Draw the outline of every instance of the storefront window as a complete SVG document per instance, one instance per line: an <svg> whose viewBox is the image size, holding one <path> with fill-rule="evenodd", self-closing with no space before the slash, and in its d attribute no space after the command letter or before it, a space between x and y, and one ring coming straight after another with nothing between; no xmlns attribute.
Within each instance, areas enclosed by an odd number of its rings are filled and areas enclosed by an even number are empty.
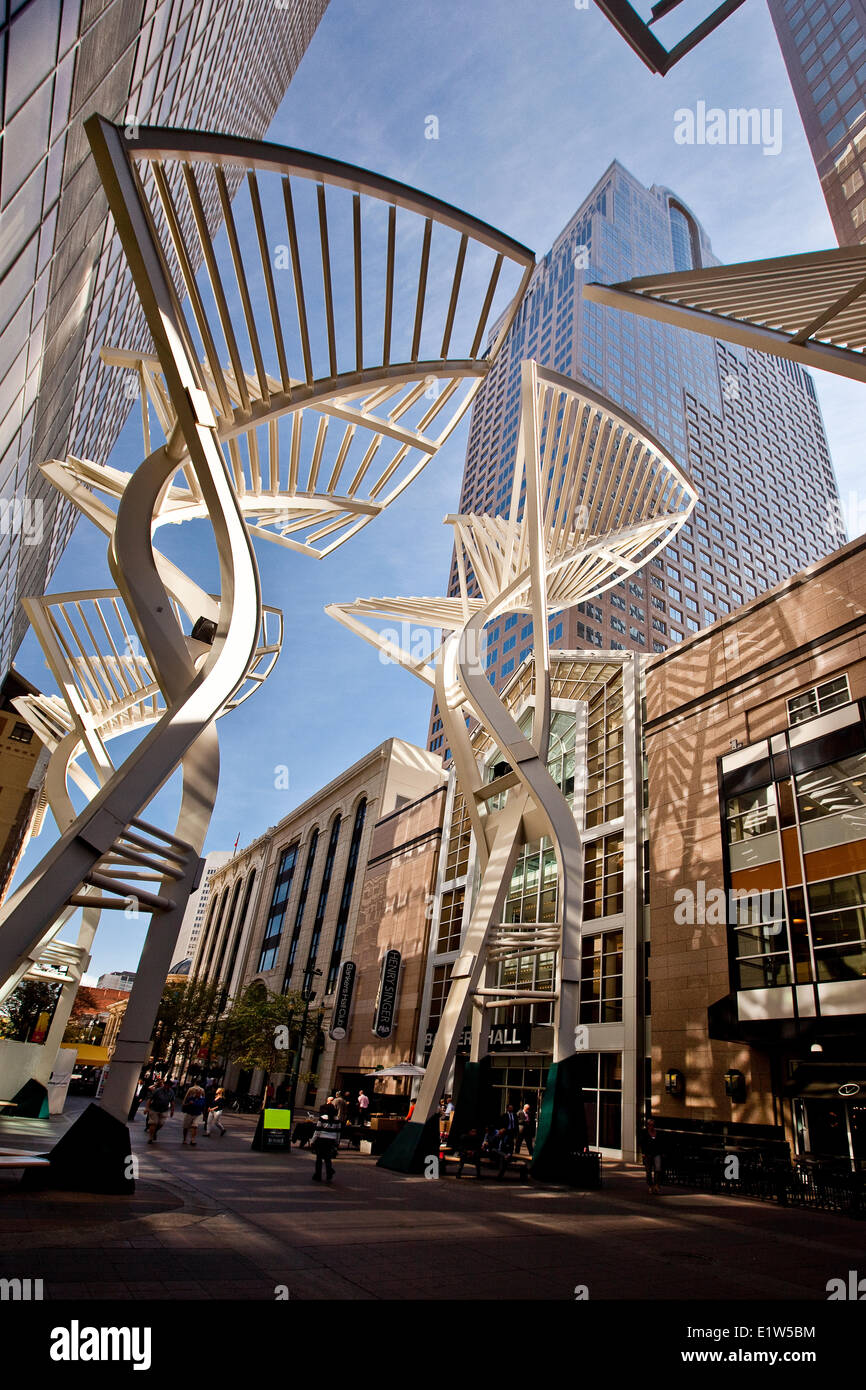
<svg viewBox="0 0 866 1390"><path fill-rule="evenodd" d="M775 801L772 788L768 786L728 800L727 805L727 821L728 843L734 844L769 832L776 829L776 814Z"/></svg>

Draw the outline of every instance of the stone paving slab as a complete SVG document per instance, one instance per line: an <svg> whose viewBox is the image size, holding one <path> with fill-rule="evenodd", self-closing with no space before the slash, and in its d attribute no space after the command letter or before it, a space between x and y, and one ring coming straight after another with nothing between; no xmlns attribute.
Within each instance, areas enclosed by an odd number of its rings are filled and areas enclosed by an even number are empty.
<svg viewBox="0 0 866 1390"><path fill-rule="evenodd" d="M311 1185L311 1155L258 1155L249 1150L254 1118L237 1116L226 1139L182 1149L178 1119L167 1122L157 1146L147 1146L142 1125L131 1127L132 1146L141 1166L134 1198L24 1192L8 1172L0 1176L0 1278L44 1278L46 1299L274 1300L277 1286L287 1286L291 1301L420 1300L573 1301L575 1285L588 1284L591 1299L688 1300L826 1300L826 1281L855 1268L866 1274L866 1224L851 1219L679 1189L651 1197L638 1167L606 1163L604 1188L591 1192L452 1178L433 1181L389 1173L364 1156L341 1152L333 1187ZM0 1117L0 1145L49 1149L69 1119L22 1122Z"/></svg>

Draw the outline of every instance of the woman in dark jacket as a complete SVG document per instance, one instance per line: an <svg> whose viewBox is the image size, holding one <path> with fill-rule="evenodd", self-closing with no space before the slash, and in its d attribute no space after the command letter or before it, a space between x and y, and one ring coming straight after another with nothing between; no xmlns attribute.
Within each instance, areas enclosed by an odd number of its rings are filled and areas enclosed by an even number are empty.
<svg viewBox="0 0 866 1390"><path fill-rule="evenodd" d="M323 1162L326 1169L326 1181L330 1183L334 1178L333 1158L337 1152L340 1132L340 1127L335 1107L330 1102L321 1107L316 1128L312 1140L311 1147L316 1156L315 1172L312 1177L312 1181L321 1182Z"/></svg>

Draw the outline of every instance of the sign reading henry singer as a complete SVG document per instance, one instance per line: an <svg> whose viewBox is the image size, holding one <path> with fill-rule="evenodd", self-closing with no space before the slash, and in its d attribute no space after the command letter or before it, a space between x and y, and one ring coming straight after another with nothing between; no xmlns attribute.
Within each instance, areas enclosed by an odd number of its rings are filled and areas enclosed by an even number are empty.
<svg viewBox="0 0 866 1390"><path fill-rule="evenodd" d="M345 961L341 968L329 1033L332 1039L339 1040L346 1038L356 975L356 967L353 961Z"/></svg>
<svg viewBox="0 0 866 1390"><path fill-rule="evenodd" d="M388 1038L392 1032L401 961L401 954L395 950L389 950L383 960L373 1026L373 1031L377 1037Z"/></svg>

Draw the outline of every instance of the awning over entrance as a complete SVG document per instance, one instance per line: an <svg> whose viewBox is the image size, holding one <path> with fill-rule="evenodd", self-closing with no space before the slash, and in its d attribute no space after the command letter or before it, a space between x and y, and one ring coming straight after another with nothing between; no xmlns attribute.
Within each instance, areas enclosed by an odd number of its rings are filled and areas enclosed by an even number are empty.
<svg viewBox="0 0 866 1390"><path fill-rule="evenodd" d="M62 1043L61 1047L77 1051L76 1064L95 1066L106 1065L109 1061L109 1050L105 1047L92 1045L72 1043Z"/></svg>

